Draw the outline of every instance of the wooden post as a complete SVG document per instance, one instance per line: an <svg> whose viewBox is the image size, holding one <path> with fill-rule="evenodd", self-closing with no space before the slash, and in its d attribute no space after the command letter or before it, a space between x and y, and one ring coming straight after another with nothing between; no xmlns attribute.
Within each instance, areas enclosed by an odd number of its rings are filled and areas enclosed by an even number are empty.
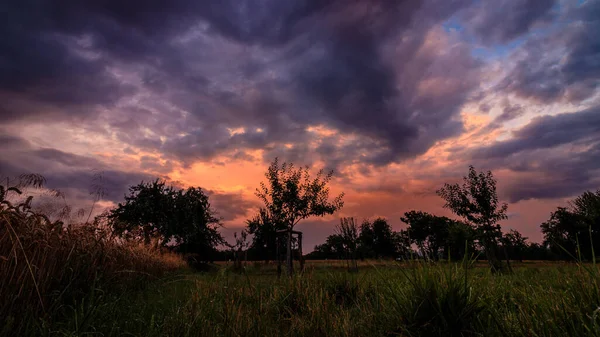
<svg viewBox="0 0 600 337"><path fill-rule="evenodd" d="M281 264L281 250L280 248L281 244L281 240L280 236L276 234L276 253L277 269L278 278L279 276L280 278L282 269Z"/></svg>
<svg viewBox="0 0 600 337"><path fill-rule="evenodd" d="M291 247L292 241L292 231L288 229L287 236L287 262L288 276L292 277L293 273L293 269L292 250L292 245Z"/></svg>
<svg viewBox="0 0 600 337"><path fill-rule="evenodd" d="M296 235L298 235L298 241L299 249L298 247L299 253L300 267L300 271L303 272L304 270L304 261L302 247L302 233L300 232Z"/></svg>

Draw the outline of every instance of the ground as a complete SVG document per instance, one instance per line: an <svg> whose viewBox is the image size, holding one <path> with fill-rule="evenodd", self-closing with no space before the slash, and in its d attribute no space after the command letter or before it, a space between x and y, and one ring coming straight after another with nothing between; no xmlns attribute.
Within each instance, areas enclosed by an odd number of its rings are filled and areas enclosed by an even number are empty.
<svg viewBox="0 0 600 337"><path fill-rule="evenodd" d="M63 319L53 324L43 332L58 335L121 336L403 336L600 336L600 291L598 285L599 275L595 266L566 263L538 262L513 263L514 273L510 275L491 275L482 261L467 268L462 263L445 263L374 261L360 262L358 273L347 273L344 261L308 261L306 271L291 278L283 276L278 279L274 265L250 261L242 273L232 272L230 264L223 263L217 271L206 273L184 271L150 283L141 290L117 295L104 295L101 291L76 306L65 308Z"/></svg>

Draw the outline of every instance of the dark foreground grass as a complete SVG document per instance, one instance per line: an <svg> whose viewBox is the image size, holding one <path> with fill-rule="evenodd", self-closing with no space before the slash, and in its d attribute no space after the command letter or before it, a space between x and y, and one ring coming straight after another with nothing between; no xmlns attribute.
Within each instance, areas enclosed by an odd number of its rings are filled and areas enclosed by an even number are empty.
<svg viewBox="0 0 600 337"><path fill-rule="evenodd" d="M37 324L31 335L60 336L556 336L600 336L600 310L599 273L591 266L564 265L516 267L514 274L492 276L483 268L466 269L461 265L415 263L411 265L381 265L362 268L359 273L349 274L342 270L321 265L309 269L301 276L277 279L271 268L249 266L245 274L234 274L223 266L218 272L202 274L186 273L156 281L143 291L126 293L119 296L97 294L65 311L63 317L51 325Z"/></svg>

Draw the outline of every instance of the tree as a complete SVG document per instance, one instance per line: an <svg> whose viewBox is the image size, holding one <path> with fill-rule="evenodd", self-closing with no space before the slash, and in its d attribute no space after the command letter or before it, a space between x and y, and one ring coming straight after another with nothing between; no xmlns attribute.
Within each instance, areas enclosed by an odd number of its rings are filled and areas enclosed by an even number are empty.
<svg viewBox="0 0 600 337"><path fill-rule="evenodd" d="M239 237L237 232L234 232L234 237L235 243L233 244L225 243L225 245L231 249L233 253L234 257L234 262L233 271L239 272L243 270L242 261L242 253L246 253L246 258L243 260L247 261L247 250L250 244L247 238L247 234L249 233L245 230L241 230Z"/></svg>
<svg viewBox="0 0 600 337"><path fill-rule="evenodd" d="M521 233L513 229L511 229L508 233L504 234L501 240L502 245L508 255L510 259L522 261L526 250L528 246L527 241L528 238L521 235Z"/></svg>
<svg viewBox="0 0 600 337"><path fill-rule="evenodd" d="M129 188L130 195L125 196L125 203L119 203L117 208L110 211L107 217L116 234L121 237L142 239L147 246L154 237L159 246L170 246L181 252L206 255L213 251L215 246L224 241L216 229L221 223L211 208L206 194L199 188L191 187L186 190L176 190L171 186L166 186L166 182L158 180L147 183L142 182Z"/></svg>
<svg viewBox="0 0 600 337"><path fill-rule="evenodd" d="M268 211L264 208L260 208L258 214L246 222L249 234L253 235L252 243L248 253L255 259L265 260L267 262L272 259L276 259L277 241L277 231L284 230L287 228L285 223L281 222L275 222L269 215Z"/></svg>
<svg viewBox="0 0 600 337"><path fill-rule="evenodd" d="M540 226L544 237L544 244L555 254L562 258L579 257L580 254L582 259L593 259L593 253L592 249L600 242L600 189L594 193L587 191L570 202L568 207L558 207L556 211L552 212L549 220L545 222Z"/></svg>
<svg viewBox="0 0 600 337"><path fill-rule="evenodd" d="M358 240L358 229L355 223L354 218L340 218L340 224L336 228L338 234L341 239L342 243L342 248L344 252L344 257L348 262L348 270L353 272L358 271L358 266L356 260L357 256Z"/></svg>
<svg viewBox="0 0 600 337"><path fill-rule="evenodd" d="M360 233L358 238L359 246L358 252L359 251L363 259L368 257L379 258L384 258L395 257L396 251L395 234L385 218L377 218L372 223L366 219L360 226Z"/></svg>
<svg viewBox="0 0 600 337"><path fill-rule="evenodd" d="M325 243L320 245L316 245L314 249L316 253L311 253L312 256L317 256L321 258L344 259L346 256L346 250L344 246L344 238L339 234L332 234L327 237Z"/></svg>
<svg viewBox="0 0 600 337"><path fill-rule="evenodd" d="M503 266L502 262L498 257L498 242L502 235L501 229L498 222L506 218L507 204L500 204L498 200L496 189L496 180L494 179L491 171L479 173L475 170L473 166L469 166L469 172L468 176L464 177L462 186L458 184L446 184L436 193L445 200L444 208L448 208L456 214L475 226L480 244L483 246L485 253L490 265L492 272L503 271Z"/></svg>
<svg viewBox="0 0 600 337"><path fill-rule="evenodd" d="M358 240L359 241L359 245L358 249L361 259L370 258L375 256L374 235L371 223L366 219L360 226L360 232Z"/></svg>
<svg viewBox="0 0 600 337"><path fill-rule="evenodd" d="M288 233L287 256L288 275L292 274L291 234L295 225L301 220L315 216L320 217L331 214L343 207L343 193L330 201L328 184L333 176L333 170L325 175L321 169L315 178L311 179L308 167L296 169L293 164L283 163L280 167L277 157L269 167L265 175L267 183L261 182L260 188L256 190L256 195L263 201L269 218L278 226L284 226Z"/></svg>
<svg viewBox="0 0 600 337"><path fill-rule="evenodd" d="M448 237L446 246L447 250L443 256L449 256L453 261L461 260L466 257L469 258L477 251L475 243L477 235L475 229L470 225L464 222L460 221L451 220L449 224Z"/></svg>
<svg viewBox="0 0 600 337"><path fill-rule="evenodd" d="M395 254L397 258L408 259L411 257L413 252L411 248L411 240L409 234L407 230L401 230L397 232L393 232L393 239Z"/></svg>
<svg viewBox="0 0 600 337"><path fill-rule="evenodd" d="M434 260L438 260L442 255L448 240L450 219L445 217L440 217L424 212L414 210L405 213L401 220L408 225L407 232L410 238L419 248L423 255Z"/></svg>
<svg viewBox="0 0 600 337"><path fill-rule="evenodd" d="M447 217L433 215L426 212L418 211L405 212L405 215L400 219L408 225L407 231L411 241L418 246L423 255L435 260L442 258L449 258L455 260L459 260L463 258L465 254L465 248L472 252L476 249L474 249L475 232L473 228L464 222L453 220Z"/></svg>

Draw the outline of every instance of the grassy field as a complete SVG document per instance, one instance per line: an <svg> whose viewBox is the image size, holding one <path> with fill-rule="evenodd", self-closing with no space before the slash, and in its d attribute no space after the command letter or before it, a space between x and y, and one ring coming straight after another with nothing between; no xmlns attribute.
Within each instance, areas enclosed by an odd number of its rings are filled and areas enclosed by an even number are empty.
<svg viewBox="0 0 600 337"><path fill-rule="evenodd" d="M249 263L244 273L235 273L224 263L217 271L206 273L181 272L147 284L144 289L117 294L94 293L74 305L65 307L53 322L32 321L24 335L93 336L479 336L600 336L600 275L594 266L560 263L536 262L516 264L514 274L492 276L482 262L468 268L460 264L362 262L358 273L347 273L343 262L329 261L310 261L303 275L278 279L273 265Z"/></svg>

